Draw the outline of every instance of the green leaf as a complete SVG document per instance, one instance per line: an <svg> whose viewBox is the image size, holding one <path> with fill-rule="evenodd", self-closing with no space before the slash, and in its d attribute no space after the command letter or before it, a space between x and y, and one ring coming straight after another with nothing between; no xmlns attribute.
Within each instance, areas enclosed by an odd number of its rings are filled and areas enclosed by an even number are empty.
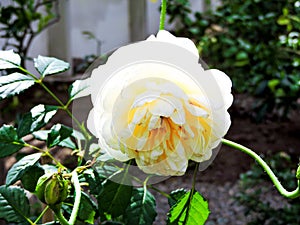
<svg viewBox="0 0 300 225"><path fill-rule="evenodd" d="M6 185L11 185L13 184L23 176L25 172L26 172L37 163L40 158L42 154L43 153L36 153L24 157L12 166L8 172L6 179Z"/></svg>
<svg viewBox="0 0 300 225"><path fill-rule="evenodd" d="M89 195L84 192L81 192L81 196L79 210L77 216L77 220L85 222L90 224L94 224L96 216L98 216L97 212L98 208L96 204L91 198ZM71 214L74 204L74 200L75 196L73 195L69 195L68 199L64 202L67 203L63 205L63 208L66 213Z"/></svg>
<svg viewBox="0 0 300 225"><path fill-rule="evenodd" d="M248 53L244 51L240 51L242 52L238 52L238 54L236 56L236 60L240 61L245 60L249 59L248 58Z"/></svg>
<svg viewBox="0 0 300 225"><path fill-rule="evenodd" d="M35 191L38 180L41 176L45 174L45 172L43 168L37 163L37 164L31 167L22 175L21 180L22 184L24 188L25 189L33 193Z"/></svg>
<svg viewBox="0 0 300 225"><path fill-rule="evenodd" d="M2 185L4 186L0 186L0 218L5 220L8 222L24 223L28 217L30 208L29 202L23 189L13 186L8 186Z"/></svg>
<svg viewBox="0 0 300 225"><path fill-rule="evenodd" d="M101 184L100 186L99 184L103 182L104 178L99 175L94 169L88 169L83 172L83 178L85 183L86 181L89 185L89 190L90 194L97 196L101 192L102 188Z"/></svg>
<svg viewBox="0 0 300 225"><path fill-rule="evenodd" d="M247 59L248 60L236 61L234 64L234 66L238 67L242 67L249 64L249 60Z"/></svg>
<svg viewBox="0 0 300 225"><path fill-rule="evenodd" d="M46 141L50 144L51 139L48 142L48 134L49 135L51 136L51 132L52 132L52 137L50 138L54 138L53 142L54 146L56 145L62 147L66 147L72 149L77 149L77 147L70 137L76 137L73 135L78 133L73 131L70 136L64 139L63 140L64 136L60 136L60 132L63 133L65 129L72 129L63 125L60 125L64 127L63 129L62 127L60 131L57 123L57 125L52 126L51 130L40 130L32 133L32 134L35 138L39 140Z"/></svg>
<svg viewBox="0 0 300 225"><path fill-rule="evenodd" d="M22 137L33 132L38 130L48 124L48 123L51 119L56 113L59 107L55 106L51 106L45 105L40 104L31 109L29 113L24 114L19 120L18 122L18 126L17 130L19 137Z"/></svg>
<svg viewBox="0 0 300 225"><path fill-rule="evenodd" d="M156 211L156 205L154 196L148 191L146 189L142 188L137 188L139 189L134 189L132 195L131 199L130 204L126 210L125 214L125 218L126 224L131 225L131 224L148 225L152 225L154 221L157 214Z"/></svg>
<svg viewBox="0 0 300 225"><path fill-rule="evenodd" d="M67 147L73 149L77 148L76 147L76 146L72 141L70 138L71 137L73 132L72 128L70 128L61 124L56 124L51 128L49 133L48 134L46 142L47 142L47 146L50 148L59 145L57 146Z"/></svg>
<svg viewBox="0 0 300 225"><path fill-rule="evenodd" d="M94 168L100 176L100 177L105 178L110 177L120 172L120 165L108 162L102 163L101 161L99 164L95 164Z"/></svg>
<svg viewBox="0 0 300 225"><path fill-rule="evenodd" d="M4 51L0 51L0 71L1 69L5 69L18 68L20 65L21 61L21 57L17 54L12 51L14 50L8 50Z"/></svg>
<svg viewBox="0 0 300 225"><path fill-rule="evenodd" d="M281 25L286 25L290 24L290 22L289 18L288 18L284 16L280 16L277 21L278 24Z"/></svg>
<svg viewBox="0 0 300 225"><path fill-rule="evenodd" d="M8 156L20 150L24 146L24 142L23 140L18 138L17 132L15 128L9 125L3 125L0 129L0 158Z"/></svg>
<svg viewBox="0 0 300 225"><path fill-rule="evenodd" d="M126 209L128 206L130 202L132 190L132 186L129 186L113 182L110 180L106 180L103 186L102 192L99 194L97 199L98 201L100 215L109 214L114 218L124 214ZM119 174L114 177L120 177L120 180L122 180L124 176L124 174Z"/></svg>
<svg viewBox="0 0 300 225"><path fill-rule="evenodd" d="M40 56L39 54L38 58L35 58L34 61L34 65L38 72L44 77L48 75L51 75L63 72L69 69L70 67L69 63L63 61L55 58L53 57L48 57Z"/></svg>
<svg viewBox="0 0 300 225"><path fill-rule="evenodd" d="M275 92L276 87L279 83L280 85L280 80L278 79L273 79L268 81L268 86L272 92Z"/></svg>
<svg viewBox="0 0 300 225"><path fill-rule="evenodd" d="M96 215L97 207L95 203L86 193L82 192L80 204L78 215L78 217L80 220L90 224L94 224L95 217Z"/></svg>
<svg viewBox="0 0 300 225"><path fill-rule="evenodd" d="M168 202L170 207L171 207L176 204L179 199L188 192L186 191L188 190L186 190L182 188L171 192L170 194L170 198L168 198Z"/></svg>
<svg viewBox="0 0 300 225"><path fill-rule="evenodd" d="M23 91L34 85L35 82L33 78L30 77L20 73L15 73L8 75L4 76L0 76L0 100L14 95L18 94Z"/></svg>
<svg viewBox="0 0 300 225"><path fill-rule="evenodd" d="M68 93L69 91L69 96L70 100L74 100L74 99L86 96L92 93L89 92L89 79L85 79L87 80L77 80L73 83L72 84L69 88Z"/></svg>
<svg viewBox="0 0 300 225"><path fill-rule="evenodd" d="M208 208L208 202L204 200L202 196L197 192L191 193L191 191L189 191L179 199L175 205L171 208L168 214L168 219L167 224L170 225L203 225L207 219L209 215L210 212Z"/></svg>

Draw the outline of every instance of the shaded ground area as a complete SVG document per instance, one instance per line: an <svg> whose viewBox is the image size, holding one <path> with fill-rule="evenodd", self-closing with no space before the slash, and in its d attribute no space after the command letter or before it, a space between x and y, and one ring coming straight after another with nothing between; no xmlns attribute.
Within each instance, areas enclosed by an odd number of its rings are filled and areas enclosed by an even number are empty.
<svg viewBox="0 0 300 225"><path fill-rule="evenodd" d="M291 154L296 166L298 162L300 154L300 122L299 111L293 112L291 118L285 121L271 120L269 119L262 123L258 124L251 120L248 113L251 107L252 100L248 97L243 95L236 95L234 105L230 109L232 120L232 125L226 137L227 138L251 148L261 155L265 156L274 154L279 151L285 151ZM197 185L198 190L209 200L212 213L209 225L218 224L245 224L246 219L243 215L242 211L242 207L237 205L235 201L231 198L233 194L237 189L236 181L238 180L239 174L248 170L254 161L248 156L236 150L223 146L222 147L216 158L210 166L204 171L198 174ZM17 114L29 111L35 104L55 104L44 91L37 87L28 90L18 98L6 100L0 102L0 124L8 123L12 123ZM159 184L158 187L168 192L183 187L190 188L192 171L188 171L186 175L182 177L175 177ZM69 83L49 83L50 89L55 91L62 100L65 101ZM165 220L164 216L168 208L167 203L164 198L158 197L158 208L159 216L156 224L161 224ZM8 157L0 162L0 182L4 183L5 172L14 160ZM63 112L59 112L54 118L53 123L60 122L71 126L71 119ZM224 208L229 208L221 217L219 214ZM5 170L1 172L1 167L6 166ZM62 159L65 154L61 154ZM234 223L231 221L240 221Z"/></svg>

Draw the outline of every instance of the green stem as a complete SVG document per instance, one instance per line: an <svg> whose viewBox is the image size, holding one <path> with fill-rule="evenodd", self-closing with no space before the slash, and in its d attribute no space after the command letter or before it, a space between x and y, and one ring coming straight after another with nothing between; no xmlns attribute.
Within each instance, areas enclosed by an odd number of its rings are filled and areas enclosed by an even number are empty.
<svg viewBox="0 0 300 225"><path fill-rule="evenodd" d="M43 216L49 208L49 206L47 205L38 217L35 221L34 224L37 224L39 221Z"/></svg>
<svg viewBox="0 0 300 225"><path fill-rule="evenodd" d="M42 79L43 78L39 79L33 74L29 72L29 71L22 67L19 67L19 69L27 74L32 77L35 81L37 83L56 101L61 107L61 109L65 111L76 124L78 127L82 132L87 140L89 141L91 138L90 134L86 131L85 127L78 121L70 111L68 108L71 102L70 99L65 105L45 84L44 84Z"/></svg>
<svg viewBox="0 0 300 225"><path fill-rule="evenodd" d="M65 166L62 165L49 151L50 150L44 150L40 148L30 144L26 143L23 144L24 147L28 147L43 153L53 160L57 165L58 166L63 169L66 169Z"/></svg>
<svg viewBox="0 0 300 225"><path fill-rule="evenodd" d="M20 66L17 68L19 69L30 76L36 81L39 80L35 75L31 73L27 70L24 68Z"/></svg>
<svg viewBox="0 0 300 225"><path fill-rule="evenodd" d="M44 88L44 90L46 90L57 103L64 108L65 106L63 102L47 87L42 81L40 81L36 83L39 83L40 86Z"/></svg>
<svg viewBox="0 0 300 225"><path fill-rule="evenodd" d="M167 5L167 0L161 0L161 8L160 21L160 25L159 29L162 30L164 30L165 24L166 11Z"/></svg>
<svg viewBox="0 0 300 225"><path fill-rule="evenodd" d="M196 163L196 164L193 175L192 187L190 193L189 198L187 203L187 207L185 219L184 220L183 225L187 224L187 220L189 216L189 212L190 210L191 204L195 191L196 178L198 170L199 170L199 163Z"/></svg>
<svg viewBox="0 0 300 225"><path fill-rule="evenodd" d="M70 225L69 223L63 215L61 211L60 206L59 209L55 210L57 209L53 209L54 212L56 216L60 223L60 224L65 225Z"/></svg>
<svg viewBox="0 0 300 225"><path fill-rule="evenodd" d="M170 195L163 191L162 191L159 189L149 184L148 183L147 187L159 193L165 197L170 198L172 198Z"/></svg>
<svg viewBox="0 0 300 225"><path fill-rule="evenodd" d="M72 173L72 181L74 185L75 189L75 199L73 209L70 217L69 222L70 225L74 225L76 221L77 216L79 209L81 198L81 189L78 177L76 170L75 169Z"/></svg>
<svg viewBox="0 0 300 225"><path fill-rule="evenodd" d="M234 148L243 152L247 154L251 157L256 160L259 165L264 169L269 176L272 181L277 189L280 193L282 195L285 197L290 198L296 198L300 196L300 182L298 179L298 187L293 191L288 191L283 187L278 179L266 162L258 155L255 152L248 148L232 141L224 139L222 139L222 143L226 145Z"/></svg>

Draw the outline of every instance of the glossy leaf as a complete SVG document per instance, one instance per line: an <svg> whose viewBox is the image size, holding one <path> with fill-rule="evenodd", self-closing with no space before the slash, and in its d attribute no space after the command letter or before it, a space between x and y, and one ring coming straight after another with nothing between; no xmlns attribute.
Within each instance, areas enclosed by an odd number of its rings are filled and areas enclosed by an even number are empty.
<svg viewBox="0 0 300 225"><path fill-rule="evenodd" d="M80 205L78 215L78 217L80 220L90 224L94 224L95 217L96 215L97 207L95 203L86 193L82 192Z"/></svg>
<svg viewBox="0 0 300 225"><path fill-rule="evenodd" d="M20 56L17 54L12 51L14 50L8 50L4 51L0 51L0 70L3 69L7 69L18 68L20 66L21 60Z"/></svg>
<svg viewBox="0 0 300 225"><path fill-rule="evenodd" d="M17 181L32 167L37 163L40 158L42 154L43 153L34 153L36 154L31 154L27 156L26 156L21 159L11 167L7 174L6 181L6 185L11 185L15 183Z"/></svg>
<svg viewBox="0 0 300 225"><path fill-rule="evenodd" d="M204 200L202 196L197 192L191 193L191 191L189 191L179 199L175 205L171 208L168 214L168 219L167 224L170 225L203 225L207 219L209 215L210 212L208 208L208 202Z"/></svg>
<svg viewBox="0 0 300 225"><path fill-rule="evenodd" d="M88 169L84 171L83 176L82 174L84 181L82 182L87 182L89 185L89 190L90 194L95 195L93 196L98 196L99 193L101 193L102 187L103 186L98 184L101 184L103 182L104 178L100 176L96 170L92 169Z"/></svg>
<svg viewBox="0 0 300 225"><path fill-rule="evenodd" d="M50 148L58 145L59 146L68 147L72 149L76 149L76 145L72 142L70 138L72 134L72 128L70 128L61 124L56 124L51 128L49 133L48 134L46 142L48 147Z"/></svg>
<svg viewBox="0 0 300 225"><path fill-rule="evenodd" d="M100 215L108 214L112 216L112 218L115 218L119 216L124 214L126 209L130 203L131 196L132 190L132 186L129 186L118 183L116 183L110 180L106 180L103 186L102 192L98 195L98 198L97 198L99 206L99 211ZM122 174L118 174L118 179L122 180L124 175Z"/></svg>
<svg viewBox="0 0 300 225"><path fill-rule="evenodd" d="M30 205L25 193L24 190L18 187L12 186L8 186L2 185L4 186L0 186L0 218L5 220L8 222L12 222L21 223L25 224L26 219L29 215Z"/></svg>
<svg viewBox="0 0 300 225"><path fill-rule="evenodd" d="M69 63L63 61L55 58L53 57L38 56L38 58L35 58L34 61L34 65L38 72L44 77L48 75L51 75L63 72L69 69L70 67Z"/></svg>
<svg viewBox="0 0 300 225"><path fill-rule="evenodd" d="M72 101L73 100L77 98L83 97L88 95L92 93L89 93L89 79L85 79L87 80L77 80L70 86L68 92L69 90L69 97Z"/></svg>
<svg viewBox="0 0 300 225"><path fill-rule="evenodd" d="M71 137L74 137L74 132L68 137L64 136L64 131L62 130L68 129L66 130L72 129L62 125L64 128L59 129L58 125L54 125L51 129L52 130L40 130L32 133L32 134L36 139L44 141L47 141L51 147L55 146L55 145L72 149L76 149L77 148L76 144L72 141ZM48 140L48 138L50 135L52 139Z"/></svg>
<svg viewBox="0 0 300 225"><path fill-rule="evenodd" d="M58 107L57 106L53 106L45 105L40 104L31 109L30 112L25 114L19 119L18 124L18 129L17 129L19 137L23 137L24 136L40 129L46 125L56 113L58 109Z"/></svg>
<svg viewBox="0 0 300 225"><path fill-rule="evenodd" d="M154 221L157 214L156 211L156 205L154 196L148 191L146 189L142 188L137 188L139 189L134 189L132 195L129 206L126 210L125 214L125 218L126 224L131 225L131 224L148 225L152 225Z"/></svg>
<svg viewBox="0 0 300 225"><path fill-rule="evenodd" d="M171 192L170 194L170 198L168 198L168 202L170 207L171 207L176 204L181 197L187 193L187 190L186 190L182 188Z"/></svg>
<svg viewBox="0 0 300 225"><path fill-rule="evenodd" d="M37 183L39 178L45 174L45 172L43 168L38 163L28 169L21 177L21 181L24 188L25 189L33 193L35 191Z"/></svg>
<svg viewBox="0 0 300 225"><path fill-rule="evenodd" d="M34 85L35 82L33 78L20 73L16 73L18 72L12 74L4 76L0 76L0 100L14 95L18 94L23 91Z"/></svg>
<svg viewBox="0 0 300 225"><path fill-rule="evenodd" d="M8 156L18 151L22 148L23 148L24 141L18 137L17 132L15 128L9 125L3 125L0 129L0 158Z"/></svg>

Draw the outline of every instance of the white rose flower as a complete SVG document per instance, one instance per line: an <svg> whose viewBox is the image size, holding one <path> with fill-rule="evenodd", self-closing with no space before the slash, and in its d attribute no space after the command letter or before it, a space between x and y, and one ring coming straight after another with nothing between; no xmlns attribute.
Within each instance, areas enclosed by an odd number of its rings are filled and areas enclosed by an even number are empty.
<svg viewBox="0 0 300 225"><path fill-rule="evenodd" d="M231 122L227 111L233 100L231 93L231 81L224 73L218 70L204 70L199 61L198 50L190 39L175 37L166 31L159 31L156 37L152 36L147 40L120 48L111 55L106 64L101 66L94 70L89 80L91 88L91 97L93 106L88 119L88 127L98 139L100 148L116 160L123 161L134 159L140 169L146 173L166 176L171 175L181 175L185 173L189 160L204 162L211 158L213 149L217 147L228 130Z"/></svg>

